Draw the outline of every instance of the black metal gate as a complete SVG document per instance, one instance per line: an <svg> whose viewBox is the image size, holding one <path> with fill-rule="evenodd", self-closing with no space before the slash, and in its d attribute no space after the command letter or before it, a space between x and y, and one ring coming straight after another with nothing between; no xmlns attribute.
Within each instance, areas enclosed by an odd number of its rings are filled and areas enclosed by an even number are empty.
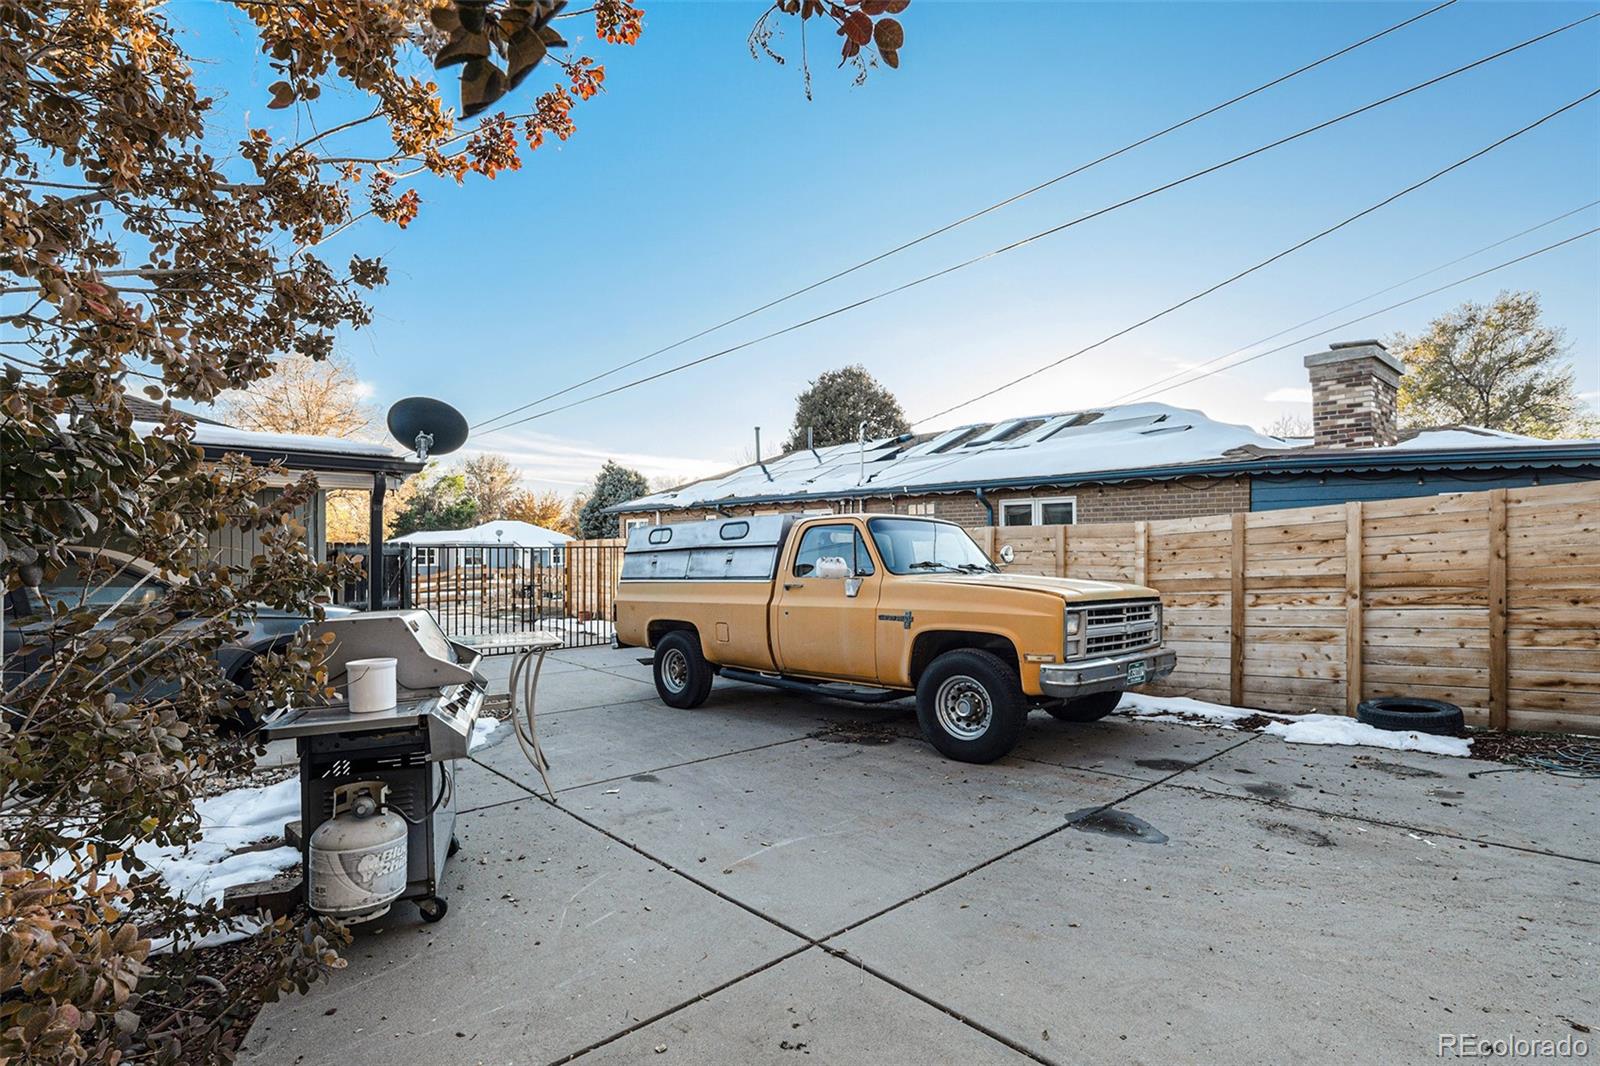
<svg viewBox="0 0 1600 1066"><path fill-rule="evenodd" d="M429 610L449 636L470 642L473 638L546 631L559 636L567 647L610 645L614 635L612 611L623 546L622 540L593 540L548 547L449 545L404 545L404 582L405 606Z"/></svg>

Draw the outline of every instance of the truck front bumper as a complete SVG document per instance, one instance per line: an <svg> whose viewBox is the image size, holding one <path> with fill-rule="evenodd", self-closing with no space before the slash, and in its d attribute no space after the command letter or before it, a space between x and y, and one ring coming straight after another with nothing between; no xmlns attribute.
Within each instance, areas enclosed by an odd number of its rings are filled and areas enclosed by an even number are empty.
<svg viewBox="0 0 1600 1066"><path fill-rule="evenodd" d="M1040 686L1043 693L1053 698L1070 699L1107 691L1119 691L1156 681L1171 674L1176 664L1176 654L1171 650L1155 648L1134 653L1061 664L1047 664L1040 667Z"/></svg>

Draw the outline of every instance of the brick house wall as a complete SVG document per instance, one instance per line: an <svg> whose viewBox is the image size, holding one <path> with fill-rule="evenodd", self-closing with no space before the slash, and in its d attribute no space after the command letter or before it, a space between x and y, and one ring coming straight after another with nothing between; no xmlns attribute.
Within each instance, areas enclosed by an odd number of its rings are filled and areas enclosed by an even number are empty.
<svg viewBox="0 0 1600 1066"><path fill-rule="evenodd" d="M1087 523L1195 517L1251 510L1250 477L1242 475L1228 478L1202 478L1107 485L1083 485L1067 488L1042 487L1026 491L997 491L987 494L998 515L1001 504L1038 498L1073 498L1076 502L1076 522ZM702 520L723 515L734 516L825 510L840 512L865 511L875 513L917 514L944 519L974 530L992 524L988 512L972 492L871 498L860 501L807 501L802 503L728 507L719 513L704 508L661 512L661 522ZM655 517L650 513L626 517Z"/></svg>

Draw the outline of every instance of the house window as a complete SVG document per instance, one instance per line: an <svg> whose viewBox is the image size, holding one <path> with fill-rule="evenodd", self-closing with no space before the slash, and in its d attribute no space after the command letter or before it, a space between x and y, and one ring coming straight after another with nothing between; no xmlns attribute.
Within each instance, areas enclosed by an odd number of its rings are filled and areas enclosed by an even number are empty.
<svg viewBox="0 0 1600 1066"><path fill-rule="evenodd" d="M1001 525L1008 526L1064 525L1074 523L1076 515L1075 497L1052 497L1009 501L1003 503L1000 508Z"/></svg>
<svg viewBox="0 0 1600 1066"><path fill-rule="evenodd" d="M625 532L640 527L651 525L651 520L647 517L636 517L634 518L628 518L623 520L623 528Z"/></svg>
<svg viewBox="0 0 1600 1066"><path fill-rule="evenodd" d="M904 514L911 516L934 516L936 512L936 503L931 501L915 502L906 504Z"/></svg>
<svg viewBox="0 0 1600 1066"><path fill-rule="evenodd" d="M462 552L462 560L464 565L483 565L483 549L480 547L465 547Z"/></svg>
<svg viewBox="0 0 1600 1066"><path fill-rule="evenodd" d="M437 549L433 547L418 547L414 549L416 565L430 568L438 566Z"/></svg>

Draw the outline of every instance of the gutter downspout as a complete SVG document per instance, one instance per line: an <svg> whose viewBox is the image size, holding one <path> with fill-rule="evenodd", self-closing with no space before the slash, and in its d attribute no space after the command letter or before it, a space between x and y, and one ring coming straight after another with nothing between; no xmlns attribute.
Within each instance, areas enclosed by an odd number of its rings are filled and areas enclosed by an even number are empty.
<svg viewBox="0 0 1600 1066"><path fill-rule="evenodd" d="M981 486L975 486L974 489L977 501L985 508L988 516L988 524L992 527L996 525L996 514L993 502L986 496L985 491Z"/></svg>
<svg viewBox="0 0 1600 1066"><path fill-rule="evenodd" d="M367 558L367 573L369 586L368 609L374 611L381 610L383 606L384 550L384 526L383 509L386 491L387 474L378 472L373 475L373 486L369 499L369 534Z"/></svg>

